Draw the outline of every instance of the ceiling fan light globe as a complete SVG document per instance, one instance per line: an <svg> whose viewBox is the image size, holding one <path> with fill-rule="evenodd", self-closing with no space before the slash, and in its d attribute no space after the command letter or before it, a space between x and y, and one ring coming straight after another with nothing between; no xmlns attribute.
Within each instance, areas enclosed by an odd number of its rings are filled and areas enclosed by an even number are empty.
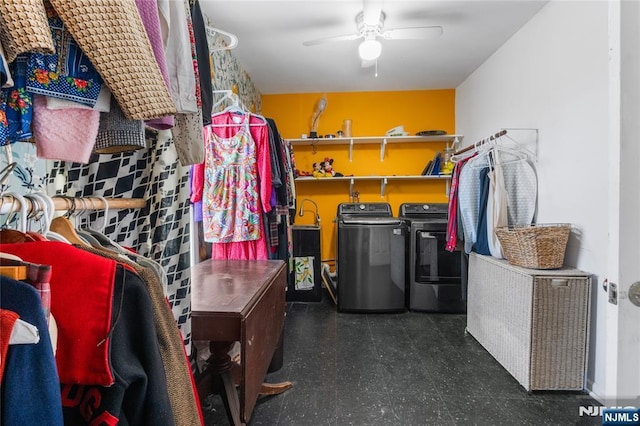
<svg viewBox="0 0 640 426"><path fill-rule="evenodd" d="M381 43L377 40L373 39L367 39L360 44L358 48L359 55L362 60L374 60L378 58L381 53L382 47Z"/></svg>

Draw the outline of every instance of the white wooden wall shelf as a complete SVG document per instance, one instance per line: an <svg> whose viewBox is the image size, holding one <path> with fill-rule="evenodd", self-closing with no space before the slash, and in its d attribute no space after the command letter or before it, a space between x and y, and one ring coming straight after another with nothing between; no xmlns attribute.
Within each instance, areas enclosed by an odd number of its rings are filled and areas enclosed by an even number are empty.
<svg viewBox="0 0 640 426"><path fill-rule="evenodd" d="M357 176L335 177L318 178L310 177L299 177L295 179L296 183L315 182L319 183L340 182L349 181L350 185L349 193L353 194L353 186L356 180L380 180L381 186L381 197L384 197L387 183L392 180L445 180L447 184L447 195L449 191L451 176L449 175L437 175L439 176L432 175L428 176L420 175L408 175L404 176L400 175L384 176L379 175L377 176Z"/></svg>
<svg viewBox="0 0 640 426"><path fill-rule="evenodd" d="M380 144L380 161L384 160L386 145L392 143L418 143L441 142L447 142L447 147L457 141L461 141L464 136L458 135L443 135L441 136L377 136L341 138L314 138L288 139L292 145L312 146L315 150L318 146L335 145L349 145L349 161L353 161L353 153L354 145L363 144Z"/></svg>

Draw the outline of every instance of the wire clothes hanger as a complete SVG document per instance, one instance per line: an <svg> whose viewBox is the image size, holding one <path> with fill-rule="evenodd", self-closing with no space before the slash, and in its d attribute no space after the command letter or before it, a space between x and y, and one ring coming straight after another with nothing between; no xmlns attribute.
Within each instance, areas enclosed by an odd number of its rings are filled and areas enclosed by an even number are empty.
<svg viewBox="0 0 640 426"><path fill-rule="evenodd" d="M502 130L489 137L482 139L478 141L473 144L461 149L454 152L451 158L452 161L456 162L461 160L460 155L471 151L478 152L479 147L486 143L488 143L507 134L507 130Z"/></svg>
<svg viewBox="0 0 640 426"><path fill-rule="evenodd" d="M16 202L17 200L20 207L19 214L18 231L23 232L23 233L27 231L27 214L28 214L26 201L24 197L19 194L15 193L8 193L4 195L11 196ZM5 226L10 222L12 218L10 213L5 224Z"/></svg>
<svg viewBox="0 0 640 426"><path fill-rule="evenodd" d="M232 99L233 101L233 96L238 96L234 94L232 90L214 90L213 89L212 94L221 93L225 95L222 97L212 105L212 110L213 110L218 106L228 99Z"/></svg>
<svg viewBox="0 0 640 426"><path fill-rule="evenodd" d="M502 153L508 154L508 159L504 158L500 159L501 155L494 155L495 158L491 161L499 161L500 164L505 165L513 162L517 162L525 160L530 160L532 157L532 153L519 145L516 141L507 134L507 130L503 129L495 134L480 140L473 144L454 152L450 160L455 163L469 156L461 154L470 154L477 153L476 158L480 159L489 153L498 151ZM507 139L512 144L506 144ZM474 158L474 163L479 163Z"/></svg>
<svg viewBox="0 0 640 426"><path fill-rule="evenodd" d="M55 207L54 200L47 194L41 192L37 192L26 195L26 197L32 199L32 204L39 204L37 200L40 200L43 214L40 221L41 223L41 231L42 235L49 240L54 241L63 242L69 244L71 243L63 236L51 230L51 224L55 216Z"/></svg>
<svg viewBox="0 0 640 426"><path fill-rule="evenodd" d="M70 219L76 209L76 203L75 198L62 195L56 195L56 197L64 199L71 202L71 206L65 215L53 219L51 225L51 230L65 237L70 243L85 246L90 245L78 235L74 226Z"/></svg>
<svg viewBox="0 0 640 426"><path fill-rule="evenodd" d="M0 171L0 187L6 181L13 171L17 165L17 163L15 162L11 162Z"/></svg>
<svg viewBox="0 0 640 426"><path fill-rule="evenodd" d="M14 243L30 241L38 241L44 239L43 236L33 232L28 231L28 214L27 201L22 195L15 193L8 193L4 195L12 197L11 208L0 231L0 241L8 243ZM16 213L18 216L18 221L13 223ZM15 206L19 206L19 210L16 211ZM9 225L16 227L17 229L13 228L9 228Z"/></svg>
<svg viewBox="0 0 640 426"><path fill-rule="evenodd" d="M213 37L220 34L229 38L229 43L225 46L215 46L209 50L211 53L217 51L227 50L234 49L238 44L238 37L233 34L211 26L206 26L205 28L207 35Z"/></svg>
<svg viewBox="0 0 640 426"><path fill-rule="evenodd" d="M76 233L84 240L90 245L94 247L100 246L100 242L92 235L86 230L90 222L89 218L91 214L91 210L95 210L95 206L92 199L88 200L85 198L80 198L79 200L82 205L82 210L76 213ZM88 205L90 202L91 206Z"/></svg>
<svg viewBox="0 0 640 426"><path fill-rule="evenodd" d="M509 138L514 143L510 145L505 143L508 139L501 137L495 139L478 146L475 150L481 156L497 152L510 154L520 160L529 158L527 151L517 145L518 143Z"/></svg>
<svg viewBox="0 0 640 426"><path fill-rule="evenodd" d="M221 116L227 114L247 115L247 119L250 121L252 116L261 120L261 123L253 123L249 122L249 126L253 127L260 126L266 126L267 122L263 116L250 112L242 102L237 94L230 90L226 90L218 91L214 90L213 93L223 93L226 95L214 104L214 108L229 99L233 102L223 110L212 114L212 118ZM221 127L239 127L243 122L235 122L237 118L232 116L233 123L213 123L209 126L218 128Z"/></svg>
<svg viewBox="0 0 640 426"><path fill-rule="evenodd" d="M103 211L102 222L96 231L91 225L89 222L87 225L88 230L103 233L105 232L106 226L108 221L109 207L109 203L106 197L98 196L94 197L102 201L104 205ZM94 204L94 200L90 199L89 201L92 206L93 210L97 210L95 214L97 219L99 215L97 211L98 209Z"/></svg>

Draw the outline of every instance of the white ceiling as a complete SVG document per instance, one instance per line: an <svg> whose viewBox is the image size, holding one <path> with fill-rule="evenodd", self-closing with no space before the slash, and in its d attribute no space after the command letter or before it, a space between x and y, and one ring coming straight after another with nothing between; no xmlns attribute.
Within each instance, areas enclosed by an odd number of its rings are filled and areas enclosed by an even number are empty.
<svg viewBox="0 0 640 426"><path fill-rule="evenodd" d="M393 28L438 25L443 27L443 34L438 38L427 40L382 40L382 53L378 61L378 77L374 67L362 68L357 53L360 40L344 41L312 46L302 46L305 40L356 33L355 17L363 8L362 0L286 1L200 0L202 11L214 26L236 35L240 41L233 52L258 88L264 94L410 90L455 88L547 3L541 0L476 1L426 1L384 0L381 8L386 15L385 29Z"/></svg>

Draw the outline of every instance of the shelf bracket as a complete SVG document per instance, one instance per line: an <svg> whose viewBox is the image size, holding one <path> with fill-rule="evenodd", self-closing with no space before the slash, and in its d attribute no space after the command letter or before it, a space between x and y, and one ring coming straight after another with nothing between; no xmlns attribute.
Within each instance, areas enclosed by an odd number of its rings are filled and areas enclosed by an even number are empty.
<svg viewBox="0 0 640 426"><path fill-rule="evenodd" d="M449 141L446 142L446 148L447 150L451 149L452 150L456 150L459 145L460 141L459 137L457 136L455 136L451 144L452 145L449 145Z"/></svg>
<svg viewBox="0 0 640 426"><path fill-rule="evenodd" d="M447 199L449 199L450 193L450 189L451 183L450 179L447 179L446 182L446 195Z"/></svg>
<svg viewBox="0 0 640 426"><path fill-rule="evenodd" d="M388 180L386 177L381 180L381 198L383 198L385 194L386 186L388 182Z"/></svg>
<svg viewBox="0 0 640 426"><path fill-rule="evenodd" d="M381 143L380 158L381 163L384 159L385 150L387 143L387 139L385 138L384 137Z"/></svg>
<svg viewBox="0 0 640 426"><path fill-rule="evenodd" d="M353 139L350 139L349 146L349 161L352 162L353 160L353 149L354 143Z"/></svg>
<svg viewBox="0 0 640 426"><path fill-rule="evenodd" d="M354 183L355 179L351 178L350 180L350 184L349 191L350 197L353 197L353 193Z"/></svg>

